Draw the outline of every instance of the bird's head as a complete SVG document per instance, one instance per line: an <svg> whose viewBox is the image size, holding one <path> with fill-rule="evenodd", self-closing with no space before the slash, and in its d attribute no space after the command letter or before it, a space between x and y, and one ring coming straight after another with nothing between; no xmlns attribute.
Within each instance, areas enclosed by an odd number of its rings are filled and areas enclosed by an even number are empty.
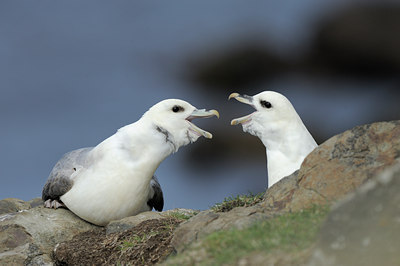
<svg viewBox="0 0 400 266"><path fill-rule="evenodd" d="M284 128L285 123L290 123L297 114L289 100L281 94L273 91L265 91L253 96L243 95L236 93L230 94L229 99L234 98L240 102L247 104L253 107L255 111L249 115L234 119L231 121L231 125L235 125L242 124L244 131L259 137L261 140L265 133L270 136L274 134L280 134L279 129Z"/></svg>
<svg viewBox="0 0 400 266"><path fill-rule="evenodd" d="M212 138L212 134L196 126L192 121L194 118L206 118L214 116L219 117L218 111L214 110L197 109L186 101L175 99L168 99L160 102L150 108L143 116L143 118L150 121L158 132L165 135L165 140L174 146L175 152L180 147L196 141L201 136L211 139Z"/></svg>

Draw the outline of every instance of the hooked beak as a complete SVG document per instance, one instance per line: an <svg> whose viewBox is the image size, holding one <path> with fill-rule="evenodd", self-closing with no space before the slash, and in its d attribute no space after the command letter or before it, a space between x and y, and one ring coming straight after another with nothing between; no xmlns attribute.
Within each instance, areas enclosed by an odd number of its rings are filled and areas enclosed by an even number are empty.
<svg viewBox="0 0 400 266"><path fill-rule="evenodd" d="M191 130L200 136L204 136L206 138L210 139L212 138L212 134L198 127L194 124L191 121L196 118L208 118L213 116L217 116L215 117L219 118L219 112L216 110L211 110L199 109L201 110L195 109L191 114L190 116L186 118L190 125L189 129Z"/></svg>
<svg viewBox="0 0 400 266"><path fill-rule="evenodd" d="M232 98L234 98L240 102L247 104L255 108L255 107L253 104L253 97L251 96L245 95L241 95L237 93L231 93L228 98L229 101ZM234 119L231 121L231 125L245 124L246 123L251 121L251 118L252 114L249 115Z"/></svg>

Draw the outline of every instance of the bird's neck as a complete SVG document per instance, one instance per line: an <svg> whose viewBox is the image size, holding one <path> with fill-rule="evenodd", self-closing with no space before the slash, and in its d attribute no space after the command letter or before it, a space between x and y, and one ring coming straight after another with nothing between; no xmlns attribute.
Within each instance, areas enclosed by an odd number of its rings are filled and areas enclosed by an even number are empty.
<svg viewBox="0 0 400 266"><path fill-rule="evenodd" d="M301 124L285 127L285 130L280 130L264 132L263 135L262 141L266 148L268 175L268 185L269 187L284 177L289 175L299 169L304 159L317 145L313 138L302 122Z"/></svg>
<svg viewBox="0 0 400 266"><path fill-rule="evenodd" d="M300 154L308 154L311 150L317 146L315 141L301 120L300 120L295 123L294 122L290 123L283 124L277 123L275 124L271 123L268 128L263 131L260 138L267 150L274 151L279 151L285 154L290 158L291 156L296 157Z"/></svg>
<svg viewBox="0 0 400 266"><path fill-rule="evenodd" d="M126 142L126 148L133 152L134 152L138 149L143 152L153 160L157 160L161 162L163 160L168 156L175 151L175 147L173 138L166 129L160 127L152 123L147 121L143 122L140 120L133 124L127 126L120 130L121 136Z"/></svg>
<svg viewBox="0 0 400 266"><path fill-rule="evenodd" d="M142 162L152 166L155 170L162 161L169 155L174 152L174 146L166 140L165 134L161 133L159 128L153 124L144 122L140 120L139 121L121 128L113 135L98 145L93 152L96 153L109 156L114 156L118 157L121 156L128 161L135 161L135 164Z"/></svg>

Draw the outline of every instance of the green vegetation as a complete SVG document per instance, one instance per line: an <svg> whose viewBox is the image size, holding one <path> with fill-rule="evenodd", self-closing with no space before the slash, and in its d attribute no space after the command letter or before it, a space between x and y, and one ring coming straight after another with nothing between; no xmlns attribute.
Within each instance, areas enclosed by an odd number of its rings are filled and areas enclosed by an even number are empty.
<svg viewBox="0 0 400 266"><path fill-rule="evenodd" d="M163 259L173 252L173 249L170 243L175 229L183 220L171 216L163 219L152 219L144 221L130 230L118 233L110 238L108 244L105 244L105 248L109 249L111 248L115 250L115 253L111 253L114 258L108 258L110 263L114 260L123 265L148 265Z"/></svg>
<svg viewBox="0 0 400 266"><path fill-rule="evenodd" d="M205 239L204 244L208 253L218 263L225 263L255 251L262 251L267 252L277 248L286 251L296 251L300 249L304 249L311 245L322 221L325 217L327 213L327 208L315 207L311 209L299 212L282 215L256 224L244 230L234 230L217 232L210 235Z"/></svg>
<svg viewBox="0 0 400 266"><path fill-rule="evenodd" d="M264 192L256 194L251 193L244 195L238 195L235 197L228 197L224 199L222 203L218 203L214 205L214 206L210 208L215 212L227 212L231 210L236 207L245 207L252 206L259 202L263 199L264 193Z"/></svg>
<svg viewBox="0 0 400 266"><path fill-rule="evenodd" d="M314 206L313 208L298 212L284 214L255 224L247 229L241 230L232 230L215 232L207 236L199 245L190 248L181 254L167 262L172 262L172 264L183 261L184 264L190 264L197 259L193 255L191 260L187 255L206 252L207 256L201 256L206 259L201 261L200 265L214 265L231 264L239 259L254 253L261 253L267 255L275 251L281 251L286 253L299 252L310 247L315 240L315 237L324 219L328 213L328 207L322 206Z"/></svg>
<svg viewBox="0 0 400 266"><path fill-rule="evenodd" d="M120 249L122 252L127 251L129 252L132 248L140 244L144 243L149 239L152 237L162 233L172 233L176 227L176 221L175 223L171 223L171 218L174 222L176 220L175 219L181 222L189 219L195 215L197 214L193 212L193 215L187 215L183 213L177 212L172 212L168 214L169 218L163 220L162 226L158 227L157 230L149 232L138 234L134 234L128 239L122 242L120 246Z"/></svg>
<svg viewBox="0 0 400 266"><path fill-rule="evenodd" d="M176 211L178 212L173 212L169 213L169 216L179 220L183 220L184 221L189 219L197 214L197 213L190 214L186 214Z"/></svg>
<svg viewBox="0 0 400 266"><path fill-rule="evenodd" d="M138 245L139 244L145 243L147 240L153 236L157 235L160 232L158 232L154 231L156 232L143 233L139 235L134 234L134 235L127 240L123 241L120 247L121 251L124 251Z"/></svg>

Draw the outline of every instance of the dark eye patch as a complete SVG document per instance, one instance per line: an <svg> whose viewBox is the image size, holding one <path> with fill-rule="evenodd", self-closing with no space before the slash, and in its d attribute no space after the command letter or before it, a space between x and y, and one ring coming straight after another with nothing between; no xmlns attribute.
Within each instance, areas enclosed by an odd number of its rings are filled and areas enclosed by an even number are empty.
<svg viewBox="0 0 400 266"><path fill-rule="evenodd" d="M184 108L182 106L176 105L172 107L172 111L176 113L179 112L183 112L184 110Z"/></svg>
<svg viewBox="0 0 400 266"><path fill-rule="evenodd" d="M261 100L260 103L262 107L267 108L268 108L268 109L272 107L272 104L270 102L263 100Z"/></svg>

